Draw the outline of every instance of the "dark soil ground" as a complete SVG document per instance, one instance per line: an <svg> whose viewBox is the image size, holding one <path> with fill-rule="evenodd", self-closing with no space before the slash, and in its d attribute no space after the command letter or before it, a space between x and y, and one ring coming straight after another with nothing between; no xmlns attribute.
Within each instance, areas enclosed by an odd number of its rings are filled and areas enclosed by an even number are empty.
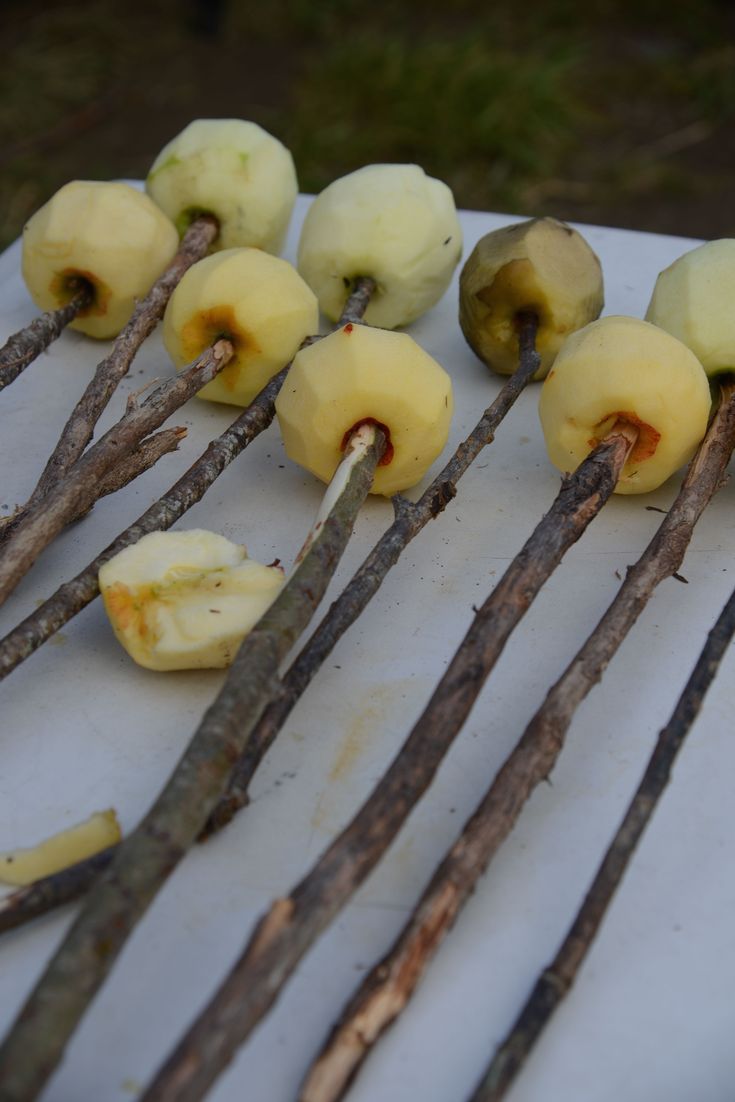
<svg viewBox="0 0 735 1102"><path fill-rule="evenodd" d="M523 8L501 0L493 6L473 0L395 4L374 0L369 7L354 0L279 0L264 8L212 0L66 3L4 0L3 63L0 73L0 245L14 239L28 215L68 178L144 177L159 148L195 116L253 118L283 139L294 152L302 189L315 192L336 176L371 161L414 160L452 185L459 206L535 214L699 237L735 236L735 13L723 2L621 3L529 0Z"/></svg>

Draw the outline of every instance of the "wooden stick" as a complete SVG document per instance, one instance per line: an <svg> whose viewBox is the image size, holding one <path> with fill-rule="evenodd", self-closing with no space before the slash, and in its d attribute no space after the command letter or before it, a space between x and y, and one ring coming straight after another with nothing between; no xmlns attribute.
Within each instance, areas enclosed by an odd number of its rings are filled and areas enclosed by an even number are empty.
<svg viewBox="0 0 735 1102"><path fill-rule="evenodd" d="M511 632L567 549L577 540L611 494L637 433L626 426L616 426L616 432L605 439L569 479L565 479L554 503L480 609L427 706L394 761L351 822L288 897L278 900L256 926L250 941L227 978L146 1091L143 1102L190 1102L201 1098L275 1000L304 954L374 868L435 776Z"/></svg>
<svg viewBox="0 0 735 1102"><path fill-rule="evenodd" d="M0 1078L5 1092L3 1102L34 1098L62 1056L67 1041L139 919L200 832L265 705L279 689L278 666L307 624L325 591L348 540L357 513L371 487L374 473L385 446L385 437L377 426L364 424L351 436L345 455L325 496L330 511L321 510L286 586L242 644L218 696L208 710L168 783L140 826L120 845L111 866L101 875L72 928L37 985L0 1050Z"/></svg>
<svg viewBox="0 0 735 1102"><path fill-rule="evenodd" d="M638 563L631 568L613 604L537 712L468 823L439 866L393 946L365 978L345 1009L306 1077L299 1097L301 1102L335 1102L343 1096L377 1040L397 1018L411 998L424 973L491 860L512 829L533 789L550 774L562 749L564 734L580 698L569 690L569 677L584 677L588 692L613 656L660 581L678 571L697 519L721 484L735 441L735 398L732 393L718 411L669 513ZM562 726L559 699L565 706Z"/></svg>
<svg viewBox="0 0 735 1102"><path fill-rule="evenodd" d="M709 634L704 648L668 723L661 732L640 784L568 933L554 959L540 976L512 1028L502 1042L472 1097L471 1102L499 1102L523 1067L538 1038L556 1009L571 988L592 944L642 835L669 781L676 757L702 706L703 701L735 632L735 590Z"/></svg>
<svg viewBox="0 0 735 1102"><path fill-rule="evenodd" d="M457 483L483 448L493 441L495 430L538 369L539 358L535 350L536 316L527 315L521 327L521 351L518 371L506 382L498 396L416 504L394 499L397 517L328 612L290 668L276 699L265 709L238 764L225 794L219 801L201 834L204 838L225 826L248 801L247 790L255 771L290 712L343 633L362 612L408 543L452 500ZM0 643L0 680L98 594L97 575L104 562L148 531L169 526L202 496L210 481L192 498L191 477L198 469L201 459L179 483L183 494L169 493L165 525L160 521L159 502L76 578L68 583ZM72 869L62 871L39 882L37 893L14 893L0 913L0 933L83 895L96 876L97 864L81 862ZM337 326L360 321L369 300L358 285ZM229 462L234 456L235 440L225 450ZM187 504L177 505L185 491ZM238 422L219 441L233 432ZM270 417L274 395L269 400Z"/></svg>
<svg viewBox="0 0 735 1102"><path fill-rule="evenodd" d="M187 436L187 430L181 427L164 430L144 440L128 457L124 458L102 478L98 484L94 502L82 508L70 518L70 522L78 520L87 515L97 500L123 488L151 467L165 454L177 449L180 443ZM0 541L8 538L28 513L24 506L17 511L5 518Z"/></svg>
<svg viewBox="0 0 735 1102"><path fill-rule="evenodd" d="M64 329L90 302L90 289L83 286L67 304L53 311L43 313L23 329L10 336L5 344L0 350L0 391L12 383L61 333Z"/></svg>
<svg viewBox="0 0 735 1102"><path fill-rule="evenodd" d="M109 355L100 362L93 377L71 414L35 488L24 509L28 510L38 503L65 475L82 454L92 437L96 424L119 383L126 374L135 355L144 340L153 330L162 316L171 294L189 267L204 256L218 234L218 225L212 217L202 216L189 227L173 260L148 293L137 305L129 321L115 340Z"/></svg>
<svg viewBox="0 0 735 1102"><path fill-rule="evenodd" d="M57 484L29 510L0 551L0 605L4 602L41 553L72 518L91 506L98 496L99 481L122 459L138 446L145 436L160 425L224 367L234 354L233 345L223 338L208 349L186 370L157 387L141 405L131 404L121 419L77 461L61 482Z"/></svg>
<svg viewBox="0 0 735 1102"><path fill-rule="evenodd" d="M187 435L188 430L181 425L169 429L165 429L144 439L128 456L124 458L103 476L99 484L96 500L116 492L124 487L151 468L164 455L176 450Z"/></svg>

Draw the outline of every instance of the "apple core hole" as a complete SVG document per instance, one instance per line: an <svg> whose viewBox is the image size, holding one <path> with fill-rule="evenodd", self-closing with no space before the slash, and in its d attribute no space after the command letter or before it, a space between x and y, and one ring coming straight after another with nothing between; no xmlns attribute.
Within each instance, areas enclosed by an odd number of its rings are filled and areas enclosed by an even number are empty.
<svg viewBox="0 0 735 1102"><path fill-rule="evenodd" d="M55 275L51 285L51 291L61 306L67 305L82 292L85 296L87 302L79 311L77 316L81 318L91 315L100 315L106 313L109 291L95 279L92 273L73 269L66 269Z"/></svg>
<svg viewBox="0 0 735 1102"><path fill-rule="evenodd" d="M214 221L217 224L218 232L215 242L219 236L220 226L220 219L214 212L205 208L197 207L190 207L181 211L174 220L174 224L181 239L193 223L201 218L207 218Z"/></svg>
<svg viewBox="0 0 735 1102"><path fill-rule="evenodd" d="M590 446L594 448L606 434L613 430L615 425L622 423L628 425L636 431L637 439L631 450L626 464L638 464L649 459L655 454L661 435L653 426L645 422L634 413L630 411L617 411L612 413L598 423L595 428L600 430L599 435L594 435L589 442Z"/></svg>
<svg viewBox="0 0 735 1102"><path fill-rule="evenodd" d="M357 431L362 425L372 425L380 429L384 435L386 440L386 445L378 466L388 466L394 457L394 448L391 441L390 429L383 423L372 417L364 417L355 422L344 434L340 448L343 453L346 448L349 440L353 433Z"/></svg>

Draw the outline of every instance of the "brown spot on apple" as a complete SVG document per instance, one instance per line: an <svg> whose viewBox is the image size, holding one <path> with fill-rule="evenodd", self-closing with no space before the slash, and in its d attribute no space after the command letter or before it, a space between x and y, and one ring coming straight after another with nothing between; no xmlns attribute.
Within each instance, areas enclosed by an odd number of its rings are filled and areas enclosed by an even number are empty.
<svg viewBox="0 0 735 1102"><path fill-rule="evenodd" d="M589 442L591 448L596 447L604 436L613 430L616 423L624 422L636 429L638 435L637 440L630 452L627 463L639 463L648 460L655 454L661 435L654 427L642 421L635 413L628 411L616 411L600 421L594 428L601 428L600 434L592 437Z"/></svg>
<svg viewBox="0 0 735 1102"><path fill-rule="evenodd" d="M228 305L222 305L199 311L181 328L181 348L187 362L192 362L219 339L227 339L232 343L235 353L233 360L221 371L219 378L225 387L232 390L238 385L239 377L248 353L258 354L260 350L246 331L242 329L236 317L234 309Z"/></svg>

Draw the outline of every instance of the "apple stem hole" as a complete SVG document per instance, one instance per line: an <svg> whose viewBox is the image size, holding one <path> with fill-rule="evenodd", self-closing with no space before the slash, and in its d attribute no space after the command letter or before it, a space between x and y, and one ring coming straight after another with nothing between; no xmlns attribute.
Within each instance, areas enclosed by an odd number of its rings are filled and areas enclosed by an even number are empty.
<svg viewBox="0 0 735 1102"><path fill-rule="evenodd" d="M386 440L385 448L382 456L377 466L387 466L392 461L394 453L394 448L391 441L390 429L383 423L372 417L365 417L356 422L353 426L346 431L343 437L340 450L344 452L352 435L359 430L362 425L371 425L381 430Z"/></svg>
<svg viewBox="0 0 735 1102"><path fill-rule="evenodd" d="M220 224L218 217L211 211L203 208L191 207L180 212L174 221L175 226L181 238L182 238L194 222L205 219L214 223L217 228L217 236L219 236Z"/></svg>

